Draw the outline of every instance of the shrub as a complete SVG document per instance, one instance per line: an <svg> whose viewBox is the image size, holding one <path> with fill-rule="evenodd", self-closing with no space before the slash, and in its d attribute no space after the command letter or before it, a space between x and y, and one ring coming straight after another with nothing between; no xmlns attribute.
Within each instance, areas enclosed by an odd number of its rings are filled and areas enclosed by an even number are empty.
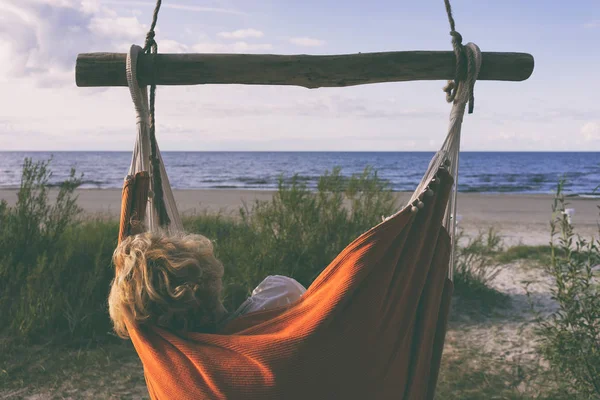
<svg viewBox="0 0 600 400"><path fill-rule="evenodd" d="M106 293L111 274L110 261L116 242L117 224L113 222L92 221L80 222L81 209L77 206L74 191L80 183L73 169L69 178L59 186L55 199L52 203L49 198L50 161L35 163L26 158L23 167L22 179L15 206L9 208L4 201L0 207L0 324L15 336L25 339L36 339L85 337L92 339L100 333L108 332L109 326L105 318L106 310L105 303Z"/></svg>
<svg viewBox="0 0 600 400"><path fill-rule="evenodd" d="M367 167L362 174L345 177L341 175L341 170L337 168L330 172L325 173L319 180L316 192L312 192L295 176L286 182L282 177L279 181L278 190L270 201L257 201L240 209L241 223L228 222L223 235L214 235L224 228L213 219L206 220L204 226L196 226L197 232L216 239L216 250L225 266L225 304L228 309L234 309L245 300L255 286L268 274L279 274L293 277L307 287L312 282L337 254L359 235L381 221L381 216L393 213L396 209L395 199L387 183L380 179L376 173Z"/></svg>
<svg viewBox="0 0 600 400"><path fill-rule="evenodd" d="M74 192L80 182L73 170L69 179L59 187L55 201L51 203L49 194L50 162L34 163L25 159L21 184L16 205L10 208L5 202L0 203L0 326L10 337L24 340L52 340L77 344L83 341L106 340L111 330L106 301L112 274L111 257L116 244L118 225L116 221L81 219ZM271 201L259 202L241 209L239 220L227 219L221 216L201 215L184 219L186 230L203 234L214 241L216 254L224 263L226 271L224 282L226 307L232 310L242 303L256 285L268 274L283 274L292 276L308 286L325 266L352 240L395 210L394 198L386 183L370 169L351 177L343 177L338 168L320 178L317 192L312 192L295 177L287 184L281 177L278 190Z"/></svg>
<svg viewBox="0 0 600 400"><path fill-rule="evenodd" d="M461 309L487 312L496 307L508 305L509 296L491 287L490 282L499 274L501 266L495 264L495 256L503 251L501 238L494 229L489 229L487 233L481 233L477 236L469 239L465 246L455 248L454 275L454 291ZM457 244L462 236L462 231L456 239Z"/></svg>
<svg viewBox="0 0 600 400"><path fill-rule="evenodd" d="M574 391L591 398L600 398L600 292L597 277L593 268L600 263L600 244L598 240L587 240L575 234L564 213L566 203L562 190L564 182L559 182L553 207L553 220L551 224L551 262L547 268L555 282L552 288L552 298L556 301L558 309L549 316L538 316L536 333L539 337L539 352L549 363L552 370L569 383Z"/></svg>

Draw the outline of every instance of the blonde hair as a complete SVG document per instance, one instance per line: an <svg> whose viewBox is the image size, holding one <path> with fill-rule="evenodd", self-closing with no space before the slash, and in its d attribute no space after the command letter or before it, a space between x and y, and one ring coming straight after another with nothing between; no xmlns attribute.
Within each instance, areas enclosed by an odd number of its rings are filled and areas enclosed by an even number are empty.
<svg viewBox="0 0 600 400"><path fill-rule="evenodd" d="M111 288L108 301L110 317L117 335L123 338L129 337L125 323L152 324L172 330L210 331L215 328L223 308L220 299L222 286L223 266L214 256L212 242L202 235L171 235L163 233L142 233L125 239L118 245L112 257L116 272Z"/></svg>

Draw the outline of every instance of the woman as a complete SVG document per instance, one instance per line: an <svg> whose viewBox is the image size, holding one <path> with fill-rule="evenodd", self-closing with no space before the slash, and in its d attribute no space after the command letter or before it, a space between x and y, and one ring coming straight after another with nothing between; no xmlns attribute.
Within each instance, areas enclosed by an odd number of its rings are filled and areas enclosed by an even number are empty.
<svg viewBox="0 0 600 400"><path fill-rule="evenodd" d="M299 299L306 290L303 286L293 279L281 276L269 276L253 291L252 296L233 313L229 314L221 302L222 280L224 269L220 261L215 258L211 241L202 235L175 235L148 232L128 237L122 241L114 252L115 277L112 283L109 298L109 312L115 331L120 337L127 338L128 334L126 326L127 321L140 325L153 324L167 329L211 333L218 331L219 327L236 317L256 311L265 310L290 304Z"/></svg>

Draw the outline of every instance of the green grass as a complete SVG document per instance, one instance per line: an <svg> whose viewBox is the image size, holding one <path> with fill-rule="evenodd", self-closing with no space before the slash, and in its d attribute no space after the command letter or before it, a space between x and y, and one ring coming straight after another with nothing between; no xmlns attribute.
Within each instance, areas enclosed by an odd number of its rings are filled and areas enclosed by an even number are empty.
<svg viewBox="0 0 600 400"><path fill-rule="evenodd" d="M0 394L0 398L25 398L32 395L53 399L74 398L112 399L117 398L148 398L142 367L133 347L130 343L121 341L97 346L76 348L64 346L57 346L49 343L36 345L15 344L5 341L0 343Z"/></svg>
<svg viewBox="0 0 600 400"><path fill-rule="evenodd" d="M61 187L57 202L51 203L48 198L49 165L25 163L23 182L16 207L0 203L0 337L0 374L0 387L18 392L15 396L44 392L50 398L129 398L146 396L141 366L130 344L117 341L112 334L107 311L106 300L112 275L111 258L116 242L118 226L116 221L83 219L76 202L75 189L79 182L74 173ZM187 231L205 235L214 241L216 254L225 265L224 302L227 309L234 310L267 274L291 275L307 286L346 245L398 208L388 185L370 169L352 177L343 177L337 168L320 179L317 191L310 191L295 177L281 181L277 192L271 201L252 203L241 209L237 218L206 214L185 217L184 224ZM498 232L490 230L470 240L457 250L454 279L456 312L487 316L494 308L510 306L509 298L490 286L503 263L519 260L546 262L547 248L543 246L533 247L520 246L504 249ZM524 366L505 365L477 348L462 348L444 357L437 399L481 399L568 398L556 393L535 397L519 388L531 372Z"/></svg>
<svg viewBox="0 0 600 400"><path fill-rule="evenodd" d="M15 345L0 341L0 399L11 393L18 399L36 395L54 399L70 398L77 399L91 398L98 399L133 398L148 398L142 367L135 351L129 342L115 342L97 346L75 348L50 344L40 345ZM532 399L547 400L584 400L566 389L560 377L551 376L532 365L515 361L497 360L497 355L488 353L479 348L455 339L462 335L459 327L449 332L436 392L436 399L445 400L513 399L518 400Z"/></svg>
<svg viewBox="0 0 600 400"><path fill-rule="evenodd" d="M452 356L444 356L440 376L438 381L436 399L452 400L511 399L520 400L531 399L531 396L519 392L518 388L522 379L504 363L497 362L483 352L477 349L463 349L460 353Z"/></svg>
<svg viewBox="0 0 600 400"><path fill-rule="evenodd" d="M600 262L600 240L593 238L589 239L578 236L564 214L566 203L562 190L564 182L560 182L558 186L553 207L553 219L551 223L551 262L546 267L546 271L556 281L551 290L552 296L556 303L558 309L549 316L540 315L536 320L536 332L540 345L537 350L549 363L553 371L570 379L572 389L593 398L600 398L600 288L597 274L593 270Z"/></svg>
<svg viewBox="0 0 600 400"><path fill-rule="evenodd" d="M509 263L521 260L532 261L540 265L548 265L551 261L551 247L547 245L534 246L518 245L507 249L496 256L496 260L501 263Z"/></svg>
<svg viewBox="0 0 600 400"><path fill-rule="evenodd" d="M509 303L509 297L493 288L491 283L501 270L501 266L495 261L495 257L503 251L501 238L493 228L486 232L469 239L465 245L455 250L454 280L455 308L459 313L474 316L486 316L496 308L507 307ZM459 242L462 235L462 231L459 235Z"/></svg>
<svg viewBox="0 0 600 400"><path fill-rule="evenodd" d="M24 342L41 343L50 341L78 346L92 342L101 342L110 336L111 326L108 318L106 300L112 274L111 257L116 244L118 225L115 221L91 220L83 219L74 191L80 181L73 170L71 177L61 185L56 202L49 201L48 182L51 175L48 162L35 164L27 160L24 165L22 184L15 207L0 202L0 333ZM311 191L296 177L280 180L279 189L271 201L257 202L239 210L239 218L228 219L218 215L199 215L185 218L185 227L190 232L203 234L214 241L216 254L225 265L224 304L230 310L237 308L264 277L271 274L280 274L293 277L307 286L348 243L380 221L382 215L390 215L398 206L388 184L379 178L376 172L368 168L362 173L345 178L338 168L320 178L317 191Z"/></svg>
<svg viewBox="0 0 600 400"><path fill-rule="evenodd" d="M83 219L74 190L80 182L74 171L61 187L56 202L51 202L48 196L49 164L26 161L17 204L12 208L0 202L0 333L23 341L35 343L51 341L79 346L91 342L101 342L110 336L111 326L107 313L106 299L112 275L111 257L116 244L118 225L116 221ZM225 266L224 289L224 305L229 310L235 310L266 275L277 274L291 276L307 287L341 250L362 233L381 221L381 215L391 215L398 207L388 184L379 178L376 171L366 168L363 173L345 178L337 168L321 177L316 191L310 191L296 176L289 179L280 178L279 189L270 201L258 201L240 209L238 219L206 214L186 217L183 222L187 231L205 235L214 241L216 254ZM491 231L458 250L455 278L455 293L460 298L490 308L500 305L504 299L502 295L488 286L495 273L495 267L490 264L490 254L499 248L498 234Z"/></svg>
<svg viewBox="0 0 600 400"><path fill-rule="evenodd" d="M491 399L514 400L582 400L586 398L569 389L569 385L562 376L554 374L545 368L540 366L540 360L522 361L515 359L510 361L499 359L498 355L487 352L462 341L460 329L454 332L450 331L447 340L436 391L436 399L445 400L470 400Z"/></svg>

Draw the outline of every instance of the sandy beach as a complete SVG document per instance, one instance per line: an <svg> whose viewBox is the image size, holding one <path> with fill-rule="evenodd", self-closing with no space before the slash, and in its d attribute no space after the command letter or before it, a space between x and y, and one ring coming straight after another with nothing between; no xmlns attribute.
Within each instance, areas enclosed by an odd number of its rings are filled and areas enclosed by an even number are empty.
<svg viewBox="0 0 600 400"><path fill-rule="evenodd" d="M460 195L458 204L459 224L470 237L480 231L493 227L499 231L507 245L519 244L536 245L547 244L549 240L549 224L553 199L552 195L494 194L465 193ZM270 200L274 192L270 191L244 190L176 190L174 193L180 212L185 215L204 213L221 213L225 215L236 216L240 207L246 204L250 205L257 200ZM79 199L78 203L89 216L117 217L120 207L120 190L112 189L84 189L77 192ZM567 207L574 209L573 223L577 232L585 236L597 236L598 232L599 211L597 207L600 203L600 199L569 198ZM16 190L0 190L0 198L13 205L16 200ZM410 196L409 192L397 193L398 204L403 204Z"/></svg>

